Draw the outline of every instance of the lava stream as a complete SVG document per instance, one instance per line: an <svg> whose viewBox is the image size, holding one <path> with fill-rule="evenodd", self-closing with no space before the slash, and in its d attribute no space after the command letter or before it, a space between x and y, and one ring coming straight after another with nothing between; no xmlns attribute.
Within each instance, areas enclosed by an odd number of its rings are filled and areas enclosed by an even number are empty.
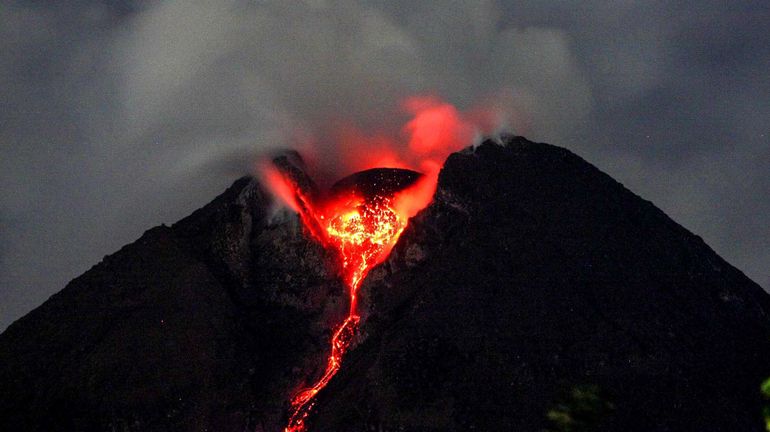
<svg viewBox="0 0 770 432"><path fill-rule="evenodd" d="M344 355L356 335L360 320L357 310L357 290L369 271L387 257L412 216L427 206L435 192L441 164L451 152L459 150L481 133L490 133L508 119L499 108L482 107L464 112L434 95L422 94L404 98L401 108L412 117L403 127L402 135L407 140L401 141L390 134L375 130L366 134L354 126L346 124L330 136L339 151L326 151L316 155L330 173L342 167L352 171L361 170L332 186L331 197L320 201L310 190L302 191L297 182L308 185L302 169L273 165L262 166L261 173L268 187L282 202L298 213L306 230L319 242L337 253L341 266L340 273L349 291L350 305L348 316L335 331L331 340L331 351L324 374L315 384L294 396L291 402L292 410L286 432L302 432L318 392L325 387L339 369ZM422 174L410 169L418 167ZM313 146L308 149L313 155Z"/></svg>
<svg viewBox="0 0 770 432"><path fill-rule="evenodd" d="M293 412L290 418L288 426L285 428L285 432L300 432L305 431L305 421L310 413L314 405L314 398L317 393L328 384L331 379L339 370L343 356L354 336L357 330L359 321L359 316L350 314L334 334L331 342L332 348L332 352L329 357L325 373L312 387L303 390L294 397L291 402Z"/></svg>
<svg viewBox="0 0 770 432"><path fill-rule="evenodd" d="M393 207L391 198L378 195L368 199L353 194L344 199L326 205L320 213L316 214L310 206L306 207L310 215L302 215L302 219L312 232L320 226L323 230L322 240L325 245L333 248L339 253L342 264L342 272L343 279L349 290L350 300L350 309L347 317L335 332L331 340L331 351L324 374L314 385L298 393L291 401L292 413L284 432L301 432L305 430L305 422L314 405L314 398L319 391L324 388L340 368L342 360L358 329L360 318L357 312L357 291L361 283L371 268L383 259L395 243L406 225L407 217L398 213Z"/></svg>

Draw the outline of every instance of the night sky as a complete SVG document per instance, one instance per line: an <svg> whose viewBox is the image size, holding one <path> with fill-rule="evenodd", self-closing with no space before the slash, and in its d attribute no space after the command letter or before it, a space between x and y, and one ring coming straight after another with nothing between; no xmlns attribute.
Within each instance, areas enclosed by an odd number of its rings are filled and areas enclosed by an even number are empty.
<svg viewBox="0 0 770 432"><path fill-rule="evenodd" d="M319 151L335 146L324 135L330 124L341 121L397 137L403 120L398 101L412 94L433 94L465 110L491 104L503 105L509 115L505 127L528 138L569 148L666 212L766 289L770 288L770 36L770 4L766 1L506 1L214 1L73 1L11 1L0 4L0 330L35 307L72 279L156 224L170 224L211 200L235 179L250 172L255 157L268 150L291 146L298 135L316 137Z"/></svg>

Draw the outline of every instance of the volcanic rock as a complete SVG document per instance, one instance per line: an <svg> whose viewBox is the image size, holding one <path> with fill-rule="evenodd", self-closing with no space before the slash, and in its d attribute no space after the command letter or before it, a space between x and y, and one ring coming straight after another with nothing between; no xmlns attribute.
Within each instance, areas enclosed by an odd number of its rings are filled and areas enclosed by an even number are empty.
<svg viewBox="0 0 770 432"><path fill-rule="evenodd" d="M371 198L377 196L391 196L395 193L400 191L415 183L422 175L418 172L406 169L394 168L374 168L355 173L338 181L332 186L331 191L332 195L337 195L349 192L360 194L366 198Z"/></svg>
<svg viewBox="0 0 770 432"><path fill-rule="evenodd" d="M348 352L340 371L318 397L308 431L602 430L607 431L762 430L759 384L770 372L770 295L659 210L567 150L510 136L502 143L490 141L450 156L442 169L434 202L412 219L387 261L374 270L361 287L363 318L360 341ZM305 236L296 215L278 209L255 179L243 178L209 204L171 227L159 226L101 262L0 335L0 430L49 431L278 431L285 425L290 396L322 373L331 330L346 315L346 298L333 255Z"/></svg>

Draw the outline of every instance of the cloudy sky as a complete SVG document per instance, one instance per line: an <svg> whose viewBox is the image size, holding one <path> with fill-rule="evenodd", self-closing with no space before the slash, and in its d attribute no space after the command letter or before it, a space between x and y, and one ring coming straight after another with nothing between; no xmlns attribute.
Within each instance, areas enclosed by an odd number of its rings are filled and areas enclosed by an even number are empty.
<svg viewBox="0 0 770 432"><path fill-rule="evenodd" d="M299 1L271 0L205 1L7 1L0 5L0 330L42 302L72 279L152 226L175 221L204 204L248 170L253 157L263 151L292 144L298 135L318 137L319 147L334 145L323 140L330 124L349 123L364 130L396 130L402 121L397 102L410 94L433 94L467 110L487 103L504 106L513 132L571 149L657 205L767 289L770 285L770 48L770 4L766 1L490 1Z"/></svg>

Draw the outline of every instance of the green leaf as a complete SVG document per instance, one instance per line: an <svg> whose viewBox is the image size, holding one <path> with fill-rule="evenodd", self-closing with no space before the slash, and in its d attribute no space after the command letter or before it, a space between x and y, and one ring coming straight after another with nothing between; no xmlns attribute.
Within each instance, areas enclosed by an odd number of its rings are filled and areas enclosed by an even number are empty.
<svg viewBox="0 0 770 432"><path fill-rule="evenodd" d="M761 387L761 391L763 395L767 398L770 398L770 378L768 378L762 383Z"/></svg>

